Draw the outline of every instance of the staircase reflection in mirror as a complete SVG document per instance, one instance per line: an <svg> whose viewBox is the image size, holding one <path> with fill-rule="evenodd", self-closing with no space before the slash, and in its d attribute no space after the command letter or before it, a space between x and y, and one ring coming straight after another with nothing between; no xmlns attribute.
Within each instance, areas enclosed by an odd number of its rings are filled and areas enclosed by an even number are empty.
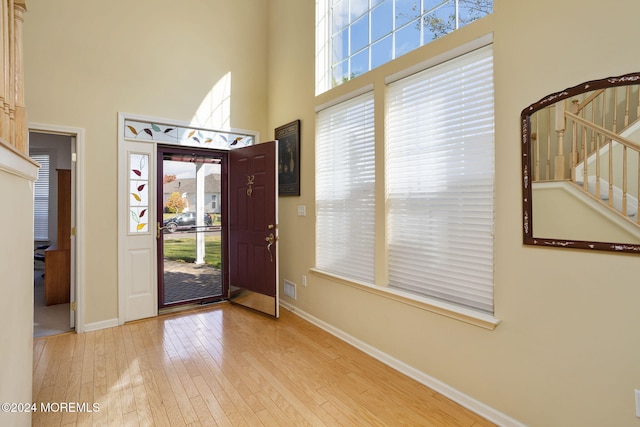
<svg viewBox="0 0 640 427"><path fill-rule="evenodd" d="M640 72L588 82L549 95L524 109L521 114L523 187L523 242L530 245L640 253L639 193L640 179Z"/></svg>

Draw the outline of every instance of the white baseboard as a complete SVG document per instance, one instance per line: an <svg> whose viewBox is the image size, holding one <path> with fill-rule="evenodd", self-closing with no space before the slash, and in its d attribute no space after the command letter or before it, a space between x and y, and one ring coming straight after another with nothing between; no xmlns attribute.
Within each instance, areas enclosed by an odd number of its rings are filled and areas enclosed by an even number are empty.
<svg viewBox="0 0 640 427"><path fill-rule="evenodd" d="M115 318L114 319L110 319L98 322L93 323L85 324L82 332L87 332L94 331L102 329L105 329L118 326L119 324L118 320L119 319Z"/></svg>
<svg viewBox="0 0 640 427"><path fill-rule="evenodd" d="M362 341L294 306L280 299L280 305L284 308L315 325L329 333L359 349L369 355L450 399L473 412L500 426L509 427L525 427L525 425L510 417L436 379L422 372Z"/></svg>

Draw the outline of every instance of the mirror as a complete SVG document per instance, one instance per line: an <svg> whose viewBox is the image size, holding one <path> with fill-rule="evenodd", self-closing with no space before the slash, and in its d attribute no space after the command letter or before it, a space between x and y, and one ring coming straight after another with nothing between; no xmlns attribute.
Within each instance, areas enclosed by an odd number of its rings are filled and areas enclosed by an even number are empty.
<svg viewBox="0 0 640 427"><path fill-rule="evenodd" d="M640 174L640 72L588 82L547 96L523 110L521 115L523 188L523 238L525 244L531 245L640 253Z"/></svg>

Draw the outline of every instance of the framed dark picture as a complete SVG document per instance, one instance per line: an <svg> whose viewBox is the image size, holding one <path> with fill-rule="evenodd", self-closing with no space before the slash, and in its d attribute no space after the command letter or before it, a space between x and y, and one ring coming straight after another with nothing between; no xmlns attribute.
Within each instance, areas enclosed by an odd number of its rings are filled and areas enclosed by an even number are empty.
<svg viewBox="0 0 640 427"><path fill-rule="evenodd" d="M275 137L278 141L279 153L278 164L279 196L300 196L300 120L296 120L285 125L279 127L275 129Z"/></svg>

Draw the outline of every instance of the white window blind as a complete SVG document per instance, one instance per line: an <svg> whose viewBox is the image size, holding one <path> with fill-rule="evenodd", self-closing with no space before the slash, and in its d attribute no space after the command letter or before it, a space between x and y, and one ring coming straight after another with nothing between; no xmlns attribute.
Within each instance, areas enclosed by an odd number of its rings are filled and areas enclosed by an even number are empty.
<svg viewBox="0 0 640 427"><path fill-rule="evenodd" d="M50 164L50 159L49 154L35 154L31 156L33 160L37 161L41 166L38 172L38 176L34 188L34 240L48 241L49 237L48 233L49 203L49 186Z"/></svg>
<svg viewBox="0 0 640 427"><path fill-rule="evenodd" d="M374 279L375 198L374 189L375 182L374 125L373 93L366 93L322 110L317 114L316 143L316 267L321 270L345 277L373 283Z"/></svg>
<svg viewBox="0 0 640 427"><path fill-rule="evenodd" d="M493 54L491 46L487 46L388 85L386 97L387 109L385 161L386 180L385 185L388 205L387 230L389 265L389 286L493 314L494 228L494 129Z"/></svg>

